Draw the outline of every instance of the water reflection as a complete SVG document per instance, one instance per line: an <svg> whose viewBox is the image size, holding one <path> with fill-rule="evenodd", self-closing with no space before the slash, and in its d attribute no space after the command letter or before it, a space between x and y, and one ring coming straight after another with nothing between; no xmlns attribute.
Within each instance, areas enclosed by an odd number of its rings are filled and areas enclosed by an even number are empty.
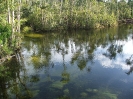
<svg viewBox="0 0 133 99"><path fill-rule="evenodd" d="M125 73L128 75L130 75L133 71L133 55L132 55L127 59L126 60L126 64L130 66L130 68L128 72Z"/></svg>
<svg viewBox="0 0 133 99"><path fill-rule="evenodd" d="M28 87L27 86L27 81L29 78L26 74L25 72L27 72L25 68L22 68L24 67L20 65L19 62L18 63L14 57L11 61L4 64L0 67L0 73L1 71L0 78L0 95L1 99L28 99L32 97L33 96L31 92L30 92Z"/></svg>
<svg viewBox="0 0 133 99"><path fill-rule="evenodd" d="M3 64L4 67L1 66L0 71L1 71L0 76L1 86L0 90L0 94L3 99L45 99L62 99L87 99L89 96L89 99L124 99L128 97L128 99L132 99L132 94L129 94L132 92L133 86L132 87L133 80L131 80L133 68L132 70L132 56L133 52L131 47L132 43L132 26L122 26L117 28L88 31L76 31L56 33L37 34L36 37L34 33L34 38L31 34L27 34L24 38L22 48L20 53L18 53L16 58L5 64ZM126 74L131 74L127 78ZM120 88L126 89L124 91ZM123 92L127 92L124 95Z"/></svg>

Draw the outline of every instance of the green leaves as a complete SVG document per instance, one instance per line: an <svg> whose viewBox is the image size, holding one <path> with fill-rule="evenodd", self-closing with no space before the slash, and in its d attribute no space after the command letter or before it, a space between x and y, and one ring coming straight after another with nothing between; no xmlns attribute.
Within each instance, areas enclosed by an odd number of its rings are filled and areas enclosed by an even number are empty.
<svg viewBox="0 0 133 99"><path fill-rule="evenodd" d="M29 12L30 16L27 17L29 25L32 26L35 31L42 31L64 29L73 29L78 28L82 29L97 28L112 26L117 24L117 17L115 17L115 14L110 13L110 12L107 6L105 2L99 2L95 0L90 1L84 0L82 1L78 0L70 1L72 0L67 0L62 2L52 1L50 3L47 1L45 1L45 3L40 2L40 4L32 5L32 7ZM32 1L35 2L37 1ZM23 16L25 16L24 14Z"/></svg>
<svg viewBox="0 0 133 99"><path fill-rule="evenodd" d="M9 47L9 42L8 42L10 38L12 33L11 30L10 26L8 25L4 25L0 24L0 48L1 46L0 56L3 57L8 54L11 54L12 51L11 50Z"/></svg>
<svg viewBox="0 0 133 99"><path fill-rule="evenodd" d="M0 24L0 42L3 42L3 44L6 40L7 39L11 36L11 30L10 26L6 25L7 26L4 26Z"/></svg>

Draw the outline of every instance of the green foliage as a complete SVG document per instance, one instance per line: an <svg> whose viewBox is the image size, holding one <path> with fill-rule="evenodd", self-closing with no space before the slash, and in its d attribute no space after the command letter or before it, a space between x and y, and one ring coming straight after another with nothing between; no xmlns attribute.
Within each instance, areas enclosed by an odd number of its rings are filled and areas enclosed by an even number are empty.
<svg viewBox="0 0 133 99"><path fill-rule="evenodd" d="M131 10L129 10L130 8L125 1L121 1L118 3L119 11L119 19L122 19L131 18Z"/></svg>
<svg viewBox="0 0 133 99"><path fill-rule="evenodd" d="M11 74L8 70L7 72L8 68L6 66L0 65L0 79L4 79L3 78L6 80L9 80L11 75Z"/></svg>
<svg viewBox="0 0 133 99"><path fill-rule="evenodd" d="M35 1L37 0L33 0L28 2L26 1L22 1L21 6L21 23L23 31L23 32L27 32L32 30L31 28L33 28L33 30L39 32L40 31L58 30L61 29L82 29L99 28L108 27L112 26L117 25L117 21L120 19L130 18L133 16L132 12L133 13L132 1L130 0L127 2L126 2L123 0L118 1L114 0L104 2L103 0L89 0L91 1L85 0L81 0L83 1L77 0L72 1L70 0L63 0L57 1L59 0L54 1L50 0L41 0ZM16 0L12 6L11 1L7 2L8 3L1 1L1 5L6 5L5 7L3 6L0 7L2 15L5 15L4 10L5 12L6 10L8 14L6 16L11 13L8 12L10 9L11 11L13 10L17 12L18 3ZM11 8L9 9L8 10L8 5Z"/></svg>
<svg viewBox="0 0 133 99"><path fill-rule="evenodd" d="M11 29L9 25L3 26L1 23L0 25L0 39L3 43L3 45L5 41L6 42L7 38L8 40L11 35Z"/></svg>
<svg viewBox="0 0 133 99"><path fill-rule="evenodd" d="M22 33L23 31L23 33L27 33L32 31L32 28L27 26L26 25L23 29Z"/></svg>
<svg viewBox="0 0 133 99"><path fill-rule="evenodd" d="M74 2L67 0L66 1L60 2L55 1L47 2L43 3L45 2L36 3L36 1L33 1L33 3L32 8L31 8L24 6L25 8L23 9L23 17L28 19L27 21L27 25L31 26L34 30L35 31L45 31L50 30L67 29L75 29L79 28L83 29L96 28L109 27L115 25L117 25L117 18L114 12L110 13L108 7L105 6L105 2L98 2L94 0L93 1L89 1L85 0L83 1L75 0ZM25 11L26 9L26 12L24 12ZM41 7L40 5L41 3ZM26 17L27 16L29 17Z"/></svg>
<svg viewBox="0 0 133 99"><path fill-rule="evenodd" d="M0 45L1 49L0 54L1 57L7 55L7 54L11 54L12 52L11 48L9 46L9 42L8 42L10 39L12 32L11 31L11 27L8 25L4 25L0 24Z"/></svg>
<svg viewBox="0 0 133 99"><path fill-rule="evenodd" d="M4 76L3 71L5 70L4 66L0 66L0 77L3 77Z"/></svg>

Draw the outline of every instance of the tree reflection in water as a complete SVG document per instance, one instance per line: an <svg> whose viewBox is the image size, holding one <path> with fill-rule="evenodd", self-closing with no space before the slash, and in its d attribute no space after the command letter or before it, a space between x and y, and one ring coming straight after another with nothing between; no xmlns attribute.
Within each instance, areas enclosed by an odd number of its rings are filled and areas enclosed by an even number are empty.
<svg viewBox="0 0 133 99"><path fill-rule="evenodd" d="M133 71L133 55L130 55L132 56L128 59L126 59L126 64L130 66L130 68L128 72L125 73L128 75L130 75Z"/></svg>
<svg viewBox="0 0 133 99"><path fill-rule="evenodd" d="M64 69L61 75L62 76L61 81L63 83L68 83L70 79L70 75L67 71L67 68L65 63L64 54L65 56L64 48L62 51L63 64L63 69Z"/></svg>
<svg viewBox="0 0 133 99"><path fill-rule="evenodd" d="M96 49L99 47L105 48L106 50L103 54L103 55L111 60L116 58L117 55L122 53L123 49L123 45L119 41L125 40L128 34L127 32L124 32L124 28L122 29L114 29L110 30L106 29L100 30L96 30L95 32L91 31L87 32L88 31L82 31L78 33L74 32L53 33L49 33L43 34L44 35L40 38L36 38L28 37L28 35L25 37L22 49L23 54L24 52L24 58L22 58L21 53L18 56L17 60L13 59L9 62L0 67L0 96L4 99L8 99L11 97L18 99L29 99L33 97L38 94L41 95L42 91L46 92L46 96L49 95L50 99L55 98L57 91L62 91L58 93L63 93L64 84L61 86L54 86L59 83L60 84L62 83L69 84L69 83L74 74L68 71L71 69L67 67L72 66L76 66L80 72L83 72L85 69L88 73L92 71L91 64L95 63L95 57L97 57L95 53ZM59 95L60 96L56 99L71 99L69 96ZM133 70L132 66L128 72L125 73L130 74ZM38 85L42 86L39 88L34 88ZM57 69L59 69L58 73L56 73ZM29 66L31 70L26 69L28 68ZM75 76L78 78L79 74ZM121 36L120 32L123 32ZM129 60L128 65L130 62ZM60 87L57 89L55 88ZM35 85L34 87L32 86ZM46 88L43 87L45 86Z"/></svg>
<svg viewBox="0 0 133 99"><path fill-rule="evenodd" d="M123 46L121 45L116 45L118 44L114 45L116 44L111 44L107 50L107 52L102 54L104 55L110 59L115 59L117 54L120 54L122 51Z"/></svg>
<svg viewBox="0 0 133 99"><path fill-rule="evenodd" d="M26 71L24 67L19 64L18 63L14 57L13 59L8 62L4 64L1 65L4 65L0 67L1 68L0 71L1 72L0 77L0 95L1 99L28 99L32 97L33 96L31 91L28 89L27 84L27 80L30 78L26 78L29 76L26 75ZM23 75L23 76L21 75L22 73Z"/></svg>
<svg viewBox="0 0 133 99"><path fill-rule="evenodd" d="M132 32L132 28L133 28L132 26L127 27L130 29L128 30L129 32L125 32L125 30L123 29L118 29L118 35L120 36L116 37L118 36L113 36L116 38L111 41L114 41L110 44L105 53L102 54L112 60L113 59L115 59L117 55L122 53L123 51L123 45L125 45L120 43L125 40L122 39L127 39L127 35L126 37L127 34L126 33L127 33L131 34L130 35L131 40L133 36ZM128 75L130 75L132 73L133 69L133 55L132 55L127 59L125 61L128 66L130 66L129 72L128 70L126 73ZM124 35L120 34L121 33L125 33Z"/></svg>

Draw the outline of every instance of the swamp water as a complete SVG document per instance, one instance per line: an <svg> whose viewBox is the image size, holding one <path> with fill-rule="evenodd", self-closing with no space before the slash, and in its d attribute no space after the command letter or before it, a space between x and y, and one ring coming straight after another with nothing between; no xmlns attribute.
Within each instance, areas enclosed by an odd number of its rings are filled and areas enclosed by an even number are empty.
<svg viewBox="0 0 133 99"><path fill-rule="evenodd" d="M132 32L133 30L133 26L120 26L122 27L108 29L88 31L80 31L74 32L76 31L56 33L34 34L26 34L24 37L21 51L17 55L17 59L12 59L9 63L3 64L7 67L7 71L3 69L0 79L1 80L0 87L0 91L1 99L133 99L133 75L132 70L133 70L132 66L133 44L133 36Z"/></svg>

